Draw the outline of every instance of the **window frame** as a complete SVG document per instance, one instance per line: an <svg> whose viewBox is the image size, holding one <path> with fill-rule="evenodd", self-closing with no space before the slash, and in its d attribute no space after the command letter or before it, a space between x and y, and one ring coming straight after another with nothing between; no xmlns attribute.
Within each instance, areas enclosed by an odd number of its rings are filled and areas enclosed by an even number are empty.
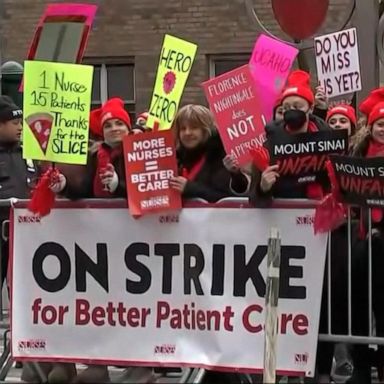
<svg viewBox="0 0 384 384"><path fill-rule="evenodd" d="M133 99L123 99L125 105L136 106L136 71L134 58L130 57L103 58L101 57L88 57L83 60L84 64L92 65L100 68L100 100L98 100L102 106L108 99L108 66L133 66ZM96 104L96 100L91 100L91 104Z"/></svg>
<svg viewBox="0 0 384 384"><path fill-rule="evenodd" d="M208 55L208 74L210 79L220 75L216 75L216 62L219 61L223 61L234 62L243 60L247 62L248 63L251 57L251 53L235 53L231 54L216 54Z"/></svg>

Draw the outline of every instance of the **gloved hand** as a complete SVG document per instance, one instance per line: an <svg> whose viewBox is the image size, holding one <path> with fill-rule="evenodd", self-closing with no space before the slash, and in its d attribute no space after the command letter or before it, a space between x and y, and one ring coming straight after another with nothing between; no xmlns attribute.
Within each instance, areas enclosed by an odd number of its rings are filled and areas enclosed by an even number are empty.
<svg viewBox="0 0 384 384"><path fill-rule="evenodd" d="M112 193L116 191L117 188L119 183L119 179L117 174L113 165L109 163L106 168L102 169L99 174L102 183L105 187L105 189Z"/></svg>

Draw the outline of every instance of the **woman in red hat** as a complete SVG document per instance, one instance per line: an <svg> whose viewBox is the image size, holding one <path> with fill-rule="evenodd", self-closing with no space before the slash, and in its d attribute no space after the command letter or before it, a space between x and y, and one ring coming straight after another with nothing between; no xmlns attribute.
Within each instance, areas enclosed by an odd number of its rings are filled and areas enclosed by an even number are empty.
<svg viewBox="0 0 384 384"><path fill-rule="evenodd" d="M80 171L76 176L70 171L71 175L66 172L61 174L58 182L51 187L54 192L61 193L70 198L97 198L126 197L125 176L124 161L122 143L124 137L132 132L130 118L121 99L115 98L109 100L99 109L92 112L93 123L90 127L94 136L103 138L102 142L95 145L90 148L87 165L75 167ZM81 183L77 182L80 176ZM72 180L76 177L77 181Z"/></svg>
<svg viewBox="0 0 384 384"><path fill-rule="evenodd" d="M355 110L352 106L344 104L339 105L334 107L329 110L327 114L326 121L330 128L335 129L347 129L349 137L353 136L356 130L356 123L357 123Z"/></svg>
<svg viewBox="0 0 384 384"><path fill-rule="evenodd" d="M367 336L369 328L368 320L369 304L368 284L369 269L368 238L371 237L372 255L371 261L372 265L372 309L375 317L376 331L376 337L384 337L384 301L382 295L384 288L384 212L382 208L372 208L371 213L371 233L368 233L368 213L366 209L361 210L361 234L368 234L353 248L354 254L352 266L352 334L360 336ZM355 146L353 150L353 156L360 157L384 157L384 102L380 102L370 109L366 133ZM379 376L383 375L384 357L384 351L382 346L378 347L375 359L369 351L368 345L353 345L354 374L351 382L362 384L371 383L371 366L375 362L379 368Z"/></svg>

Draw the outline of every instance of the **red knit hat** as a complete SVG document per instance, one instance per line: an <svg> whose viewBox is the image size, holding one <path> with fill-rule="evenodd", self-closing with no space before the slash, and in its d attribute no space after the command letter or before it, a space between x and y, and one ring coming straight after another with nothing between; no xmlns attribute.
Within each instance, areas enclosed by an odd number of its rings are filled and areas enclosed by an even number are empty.
<svg viewBox="0 0 384 384"><path fill-rule="evenodd" d="M102 107L101 114L101 126L105 125L105 122L111 119L118 119L122 121L131 129L131 123L129 115L124 108L124 103L122 99L118 98L112 98L107 101Z"/></svg>
<svg viewBox="0 0 384 384"><path fill-rule="evenodd" d="M103 133L101 123L101 108L100 108L90 111L89 124L90 131L94 136L102 138L103 137Z"/></svg>
<svg viewBox="0 0 384 384"><path fill-rule="evenodd" d="M384 118L384 102L379 102L381 103L376 104L369 115L368 122L369 125L371 125L376 121L382 118Z"/></svg>
<svg viewBox="0 0 384 384"><path fill-rule="evenodd" d="M363 114L368 117L372 111L376 104L377 104L384 101L384 87L383 87L372 90L365 100L362 101L359 106L359 111Z"/></svg>
<svg viewBox="0 0 384 384"><path fill-rule="evenodd" d="M298 96L306 100L312 106L314 103L315 98L310 86L310 76L307 72L300 70L296 70L289 75L285 89L283 90L281 99L283 100L290 96Z"/></svg>
<svg viewBox="0 0 384 384"><path fill-rule="evenodd" d="M343 116L347 117L355 127L357 122L355 110L352 106L345 104L340 104L330 109L327 114L326 121L327 123L331 117L337 114L343 115Z"/></svg>

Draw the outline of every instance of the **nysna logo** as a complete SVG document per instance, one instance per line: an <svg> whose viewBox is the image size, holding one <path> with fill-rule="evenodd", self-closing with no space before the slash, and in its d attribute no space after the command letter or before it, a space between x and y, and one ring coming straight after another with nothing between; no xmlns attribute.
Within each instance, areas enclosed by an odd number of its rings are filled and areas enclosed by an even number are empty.
<svg viewBox="0 0 384 384"><path fill-rule="evenodd" d="M306 354L295 354L295 364L298 365L306 365L308 362L308 353L304 353Z"/></svg>
<svg viewBox="0 0 384 384"><path fill-rule="evenodd" d="M155 354L169 355L173 355L175 353L176 349L176 345L170 344L165 344L161 345L155 346L154 351Z"/></svg>
<svg viewBox="0 0 384 384"><path fill-rule="evenodd" d="M41 339L32 339L28 340L22 340L18 342L18 351L35 350L33 351L40 350L45 350L46 348L46 341Z"/></svg>
<svg viewBox="0 0 384 384"><path fill-rule="evenodd" d="M314 216L312 215L308 215L306 216L300 216L296 217L296 225L308 225L312 226L314 223Z"/></svg>
<svg viewBox="0 0 384 384"><path fill-rule="evenodd" d="M41 221L41 216L33 216L21 215L19 216L18 217L18 223L40 223Z"/></svg>

